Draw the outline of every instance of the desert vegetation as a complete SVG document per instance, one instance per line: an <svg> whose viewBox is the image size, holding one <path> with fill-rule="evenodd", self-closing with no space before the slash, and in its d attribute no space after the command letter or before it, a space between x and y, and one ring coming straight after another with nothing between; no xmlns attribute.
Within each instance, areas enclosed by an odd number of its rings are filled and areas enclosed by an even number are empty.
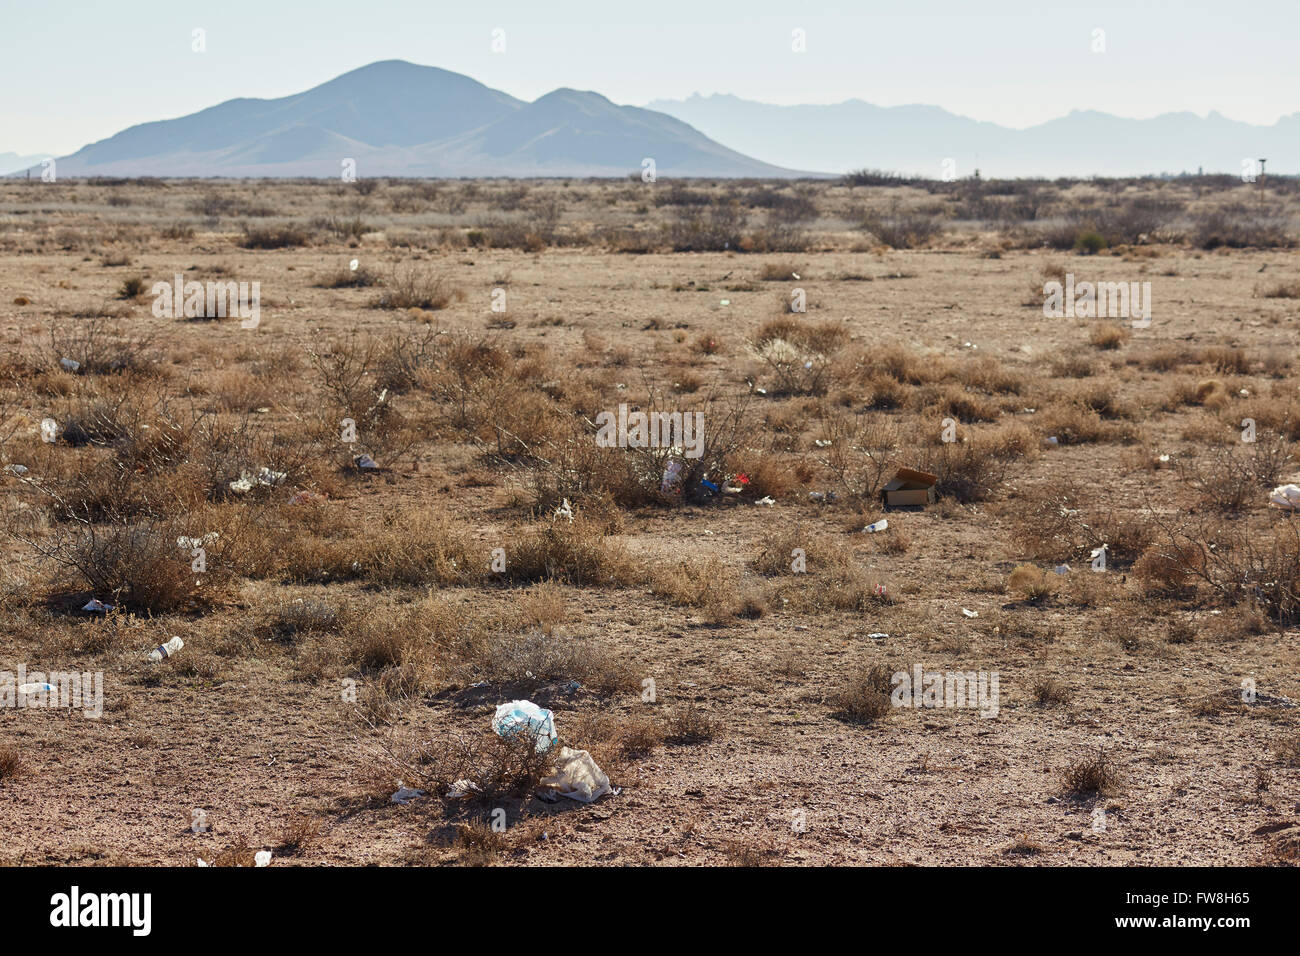
<svg viewBox="0 0 1300 956"><path fill-rule="evenodd" d="M1271 177L1265 195L1232 179L916 182L862 170L839 181L283 181L81 180L0 184L0 514L0 670L103 672L104 712L95 720L51 709L6 713L0 754L0 827L19 834L23 800L62 803L102 793L102 810L62 842L12 840L0 862L244 863L261 849L304 863L1066 863L1287 862L1256 829L1290 811L1297 776L1300 525L1268 495L1300 473L1296 183ZM619 791L592 805L543 799L554 757L489 729L495 706L515 699L552 709L560 745L587 751ZM1044 283L1150 282L1151 321L1044 315ZM999 713L898 704L896 675L912 670L1000 674ZM260 316L158 314L154 284L258 283ZM598 415L623 410L698 420L699 448L603 444ZM892 509L881 496L901 467L933 475L934 502ZM146 655L175 635L185 648L157 663ZM170 826L128 811L146 801Z"/></svg>

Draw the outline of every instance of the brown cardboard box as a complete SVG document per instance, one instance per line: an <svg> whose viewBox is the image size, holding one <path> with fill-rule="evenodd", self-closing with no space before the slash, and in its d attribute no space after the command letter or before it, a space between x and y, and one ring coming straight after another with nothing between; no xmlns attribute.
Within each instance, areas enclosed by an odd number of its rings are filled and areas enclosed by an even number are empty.
<svg viewBox="0 0 1300 956"><path fill-rule="evenodd" d="M896 473L894 479L884 486L884 503L889 506L924 506L935 501L934 487L938 479L937 475L901 467Z"/></svg>

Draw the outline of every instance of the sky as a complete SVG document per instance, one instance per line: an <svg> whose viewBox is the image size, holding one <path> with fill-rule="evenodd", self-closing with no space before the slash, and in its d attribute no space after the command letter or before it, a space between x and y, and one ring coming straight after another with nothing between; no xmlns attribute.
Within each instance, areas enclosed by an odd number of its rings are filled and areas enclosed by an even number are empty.
<svg viewBox="0 0 1300 956"><path fill-rule="evenodd" d="M560 86L594 90L623 105L721 92L770 103L832 103L855 97L883 106L922 103L1019 129L1085 108L1140 119L1171 111L1219 112L1232 119L1267 125L1300 109L1294 94L1300 87L1300 4L1295 0L1256 0L1250 4L1203 0L1137 0L1083 3L1027 0L820 3L815 0L600 0L506 2L423 0L225 0L216 3L172 0L60 0L58 4L12 3L0 23L0 153L64 155L136 123L181 116L235 97L272 98L296 93L376 60L403 59L459 72L528 101ZM195 29L204 30L205 51L193 51ZM805 52L793 51L795 30L804 31ZM1097 30L1103 31L1104 52L1094 52Z"/></svg>

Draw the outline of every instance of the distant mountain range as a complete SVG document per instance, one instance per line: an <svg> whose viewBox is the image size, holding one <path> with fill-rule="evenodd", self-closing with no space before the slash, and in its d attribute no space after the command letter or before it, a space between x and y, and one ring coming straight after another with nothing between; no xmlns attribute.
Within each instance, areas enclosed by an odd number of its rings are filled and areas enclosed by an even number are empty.
<svg viewBox="0 0 1300 956"><path fill-rule="evenodd" d="M33 166L37 166L51 154L37 154L25 156L15 153L0 153L0 175L4 175L12 172L24 170Z"/></svg>
<svg viewBox="0 0 1300 956"><path fill-rule="evenodd" d="M1267 158L1269 172L1300 174L1300 112L1283 118L1270 127L1232 121L1212 111L1205 119L1188 112L1166 114L1145 120L1128 119L1093 111L1074 111L1063 117L1021 130L959 116L933 106L880 107L857 99L831 105L776 106L723 95L696 95L684 100L656 100L647 107L683 120L706 135L743 152L783 166L837 173L866 167L940 179L944 159L953 159L957 177L969 177L977 167L984 177L1120 176L1203 171L1241 174L1243 158Z"/></svg>
<svg viewBox="0 0 1300 956"><path fill-rule="evenodd" d="M597 93L561 88L528 103L457 73L391 59L359 68L304 92L277 99L234 99L184 117L137 125L57 160L58 176L271 176L340 177L345 159L355 160L357 176L469 177L618 176L640 172L644 158L654 159L657 176L782 178L838 174L863 167L937 179L944 175L995 177L1133 175L1203 171L1240 174L1243 158L1267 158L1269 172L1300 174L1300 112L1269 126L1255 126L1212 114L1172 113L1140 121L1084 110L1022 130L962 117L933 106L880 107L857 99L831 105L776 106L722 94L652 102L647 108L617 105ZM0 154L0 175L30 166L37 176L41 157Z"/></svg>
<svg viewBox="0 0 1300 956"><path fill-rule="evenodd" d="M137 125L57 160L58 176L287 176L340 177L345 159L355 160L359 178L380 175L434 177L622 176L641 171L644 158L654 159L657 176L788 177L799 173L762 162L720 145L678 119L643 108L616 105L597 93L560 88L529 104L454 72L392 59L365 66L299 94L276 99L234 99L187 116Z"/></svg>

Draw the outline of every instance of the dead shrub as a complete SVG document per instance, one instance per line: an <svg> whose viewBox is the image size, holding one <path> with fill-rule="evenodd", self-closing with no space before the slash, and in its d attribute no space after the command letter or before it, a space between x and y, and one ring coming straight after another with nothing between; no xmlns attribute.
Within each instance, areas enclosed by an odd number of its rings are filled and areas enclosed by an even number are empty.
<svg viewBox="0 0 1300 956"><path fill-rule="evenodd" d="M1053 591L1052 583L1045 572L1037 566L1025 564L1017 567L1009 574L1007 581L1007 588L1019 594L1026 600L1032 603L1040 603L1050 597Z"/></svg>
<svg viewBox="0 0 1300 956"><path fill-rule="evenodd" d="M805 319L785 317L767 321L750 342L751 349L766 366L774 381L768 393L776 395L824 395L830 383L832 359L848 339L847 327L837 322L810 323Z"/></svg>
<svg viewBox="0 0 1300 956"><path fill-rule="evenodd" d="M455 846L459 852L461 862L466 865L475 867L492 865L504 851L507 845L506 832L495 830L487 820L476 820L468 822L461 822L456 824Z"/></svg>
<svg viewBox="0 0 1300 956"><path fill-rule="evenodd" d="M432 272L417 263L395 266L384 279L383 290L373 303L374 308L385 309L420 309L428 311L444 310L455 299L464 297L445 274Z"/></svg>
<svg viewBox="0 0 1300 956"><path fill-rule="evenodd" d="M542 779L550 774L554 761L553 746L539 753L536 748L536 740L527 734L519 733L504 737L488 732L424 742L397 758L397 766L411 786L444 796L460 781L466 781L471 786L460 785L454 792L461 794L458 805L495 806L508 797L526 798L536 792Z"/></svg>
<svg viewBox="0 0 1300 956"><path fill-rule="evenodd" d="M882 663L866 667L859 667L831 699L831 705L836 709L832 716L849 722L869 724L887 716L892 709L891 694L893 685L892 678L897 668Z"/></svg>
<svg viewBox="0 0 1300 956"><path fill-rule="evenodd" d="M319 818L306 813L295 813L286 820L280 831L276 845L278 854L285 856L297 856L303 854L319 841L323 824Z"/></svg>
<svg viewBox="0 0 1300 956"><path fill-rule="evenodd" d="M12 780L18 776L24 769L24 760L21 751L18 746L10 743L0 743L0 782Z"/></svg>
<svg viewBox="0 0 1300 956"><path fill-rule="evenodd" d="M293 223L276 226L244 226L242 235L238 242L241 247L249 249L269 250L305 246L309 244L310 238L306 229Z"/></svg>
<svg viewBox="0 0 1300 956"><path fill-rule="evenodd" d="M876 416L859 416L823 409L822 440L830 443L821 450L820 463L828 470L839 493L862 500L876 500L900 463L902 441L898 428L893 421Z"/></svg>
<svg viewBox="0 0 1300 956"><path fill-rule="evenodd" d="M719 736L723 728L722 722L714 718L696 704L690 703L673 711L666 722L664 737L666 743L678 745L696 745L710 742Z"/></svg>
<svg viewBox="0 0 1300 956"><path fill-rule="evenodd" d="M1155 574L1154 581L1181 579L1207 587L1227 605L1252 607L1277 623L1286 624L1300 620L1300 529L1292 522L1278 522L1267 531L1253 529L1243 521L1220 524L1200 516L1178 519L1153 516L1152 521L1158 540L1151 550L1155 557L1143 560L1143 574Z"/></svg>
<svg viewBox="0 0 1300 956"><path fill-rule="evenodd" d="M1117 769L1106 751L1099 748L1096 756L1080 758L1070 763L1063 771L1062 780L1066 792L1077 797L1096 796L1106 796L1116 791L1119 781Z"/></svg>
<svg viewBox="0 0 1300 956"><path fill-rule="evenodd" d="M1129 327L1114 324L1100 323L1092 326L1089 335L1089 341L1092 346L1101 350L1112 350L1120 348L1131 338L1132 333Z"/></svg>
<svg viewBox="0 0 1300 956"><path fill-rule="evenodd" d="M528 583L547 580L560 581L571 585L618 586L632 581L633 572L630 560L622 547L605 539L601 529L595 521L579 513L571 520L558 516L543 519L525 532L507 551L507 577L514 583Z"/></svg>
<svg viewBox="0 0 1300 956"><path fill-rule="evenodd" d="M1047 708L1067 705L1071 701L1072 694L1069 688L1061 682L1051 678L1043 678L1034 684L1032 691L1035 702L1038 706Z"/></svg>

